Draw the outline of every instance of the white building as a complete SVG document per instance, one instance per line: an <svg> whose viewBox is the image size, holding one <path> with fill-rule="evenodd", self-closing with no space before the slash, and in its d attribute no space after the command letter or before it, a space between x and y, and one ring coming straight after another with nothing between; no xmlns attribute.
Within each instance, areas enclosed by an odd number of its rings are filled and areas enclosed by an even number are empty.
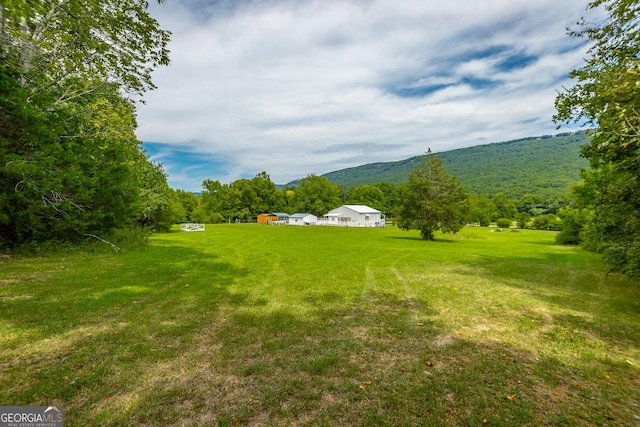
<svg viewBox="0 0 640 427"><path fill-rule="evenodd" d="M385 224L385 217L381 212L366 205L344 205L328 212L324 217L322 221L318 221L318 225L332 225L339 226L362 227L383 227Z"/></svg>
<svg viewBox="0 0 640 427"><path fill-rule="evenodd" d="M289 216L289 225L316 225L318 218L314 215L307 213L296 213Z"/></svg>

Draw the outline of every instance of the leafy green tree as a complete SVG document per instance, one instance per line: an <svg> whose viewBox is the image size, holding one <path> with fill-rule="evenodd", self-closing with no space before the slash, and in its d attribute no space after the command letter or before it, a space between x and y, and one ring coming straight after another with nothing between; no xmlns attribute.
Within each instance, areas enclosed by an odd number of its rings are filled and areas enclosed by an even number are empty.
<svg viewBox="0 0 640 427"><path fill-rule="evenodd" d="M197 212L200 205L200 199L192 192L186 191L179 189L175 189L177 190L173 190L173 196L175 200L179 203L184 211L184 215L179 219L180 222L184 221L189 222L201 222L197 216Z"/></svg>
<svg viewBox="0 0 640 427"><path fill-rule="evenodd" d="M489 226L493 218L497 216L497 208L494 202L486 198L473 195L469 195L469 211L467 221L471 223L476 223L484 227Z"/></svg>
<svg viewBox="0 0 640 427"><path fill-rule="evenodd" d="M294 203L296 212L306 212L317 216L321 216L341 205L342 203L338 186L330 182L327 178L312 174L299 181L298 187L295 191Z"/></svg>
<svg viewBox="0 0 640 427"><path fill-rule="evenodd" d="M385 214L386 218L395 218L399 215L400 204L399 187L389 182L381 182L374 185L382 191L384 198L383 206L386 208L382 212Z"/></svg>
<svg viewBox="0 0 640 427"><path fill-rule="evenodd" d="M387 211L385 203L385 196L381 189L374 185L364 184L352 188L349 197L349 204L360 205L366 205L383 212Z"/></svg>
<svg viewBox="0 0 640 427"><path fill-rule="evenodd" d="M580 122L597 127L591 134L591 142L582 148L582 155L589 161L590 170L584 173L585 187L592 190L585 200L594 212L583 232L586 246L604 254L604 258L613 271L619 271L631 276L640 276L640 166L640 52L640 2L636 0L597 0L589 3L590 10L603 7L607 18L598 25L583 19L572 35L589 40L592 46L583 66L569 74L578 81L575 86L564 90L556 99L557 114L553 117L556 122Z"/></svg>
<svg viewBox="0 0 640 427"><path fill-rule="evenodd" d="M341 200L342 204L347 204L349 203L350 197L351 192L354 187L349 187L342 185L338 185L339 192L339 196Z"/></svg>
<svg viewBox="0 0 640 427"><path fill-rule="evenodd" d="M512 219L515 218L517 211L517 202L514 200L508 199L504 193L496 193L490 200L496 205L496 210L495 217L491 219L495 220L499 218L508 218Z"/></svg>
<svg viewBox="0 0 640 427"><path fill-rule="evenodd" d="M284 210L287 205L287 197L284 191L277 189L266 172L262 172L251 179L240 179L228 184L222 184L218 181L206 180L202 183L204 191L201 196L201 208L198 215L204 217L207 222L219 222L237 219L248 220L253 220L261 213L265 213Z"/></svg>
<svg viewBox="0 0 640 427"><path fill-rule="evenodd" d="M175 199L171 189L168 185L166 175L161 165L147 161L146 158L142 158L139 163L140 173L140 196L139 200L141 213L140 222L143 226L148 227L153 230L165 232L169 231L171 225L177 223L183 213L181 206Z"/></svg>
<svg viewBox="0 0 640 427"><path fill-rule="evenodd" d="M530 193L525 193L519 200L516 205L518 212L525 212L531 214L532 209L533 209L543 201L539 196L534 195Z"/></svg>
<svg viewBox="0 0 640 427"><path fill-rule="evenodd" d="M147 2L137 0L37 1L4 0L0 6L0 209L0 245L9 247L48 240L68 240L108 233L115 228L136 227L140 222L151 220L149 206L155 203L150 191L166 192L166 176L147 160L135 135L135 105L126 95L139 95L153 86L150 79L153 68L168 63L168 36L146 12ZM159 186L146 181L150 173L164 182Z"/></svg>
<svg viewBox="0 0 640 427"><path fill-rule="evenodd" d="M40 242L50 240L71 240L108 233L113 229L134 226L143 213L145 172L150 166L134 134L134 112L132 104L120 97L115 86L107 86L74 102L80 108L96 110L90 117L74 114L69 105L50 113L44 113L28 99L28 90L21 88L17 79L5 79L1 87L0 104L0 117L5 118L0 137L0 163L4 166L0 173L0 210L7 213L0 217L2 245L11 247L29 242Z"/></svg>
<svg viewBox="0 0 640 427"><path fill-rule="evenodd" d="M210 180L208 179L202 182L203 191L201 195L201 201L198 215L202 218L204 222L213 223L223 222L230 213L226 212L228 208L227 195L229 187L227 184L222 184L217 180Z"/></svg>
<svg viewBox="0 0 640 427"><path fill-rule="evenodd" d="M91 92L108 82L116 83L124 92L139 95L154 87L150 74L158 65L167 65L169 61L167 45L171 33L160 28L157 22L147 12L148 2L144 0L83 0L43 1L3 0L0 26L2 33L1 56L7 64L18 72L20 85L29 89L31 98L42 93L39 104L51 109ZM49 96L49 91L55 87L65 87L55 96Z"/></svg>
<svg viewBox="0 0 640 427"><path fill-rule="evenodd" d="M254 219L261 213L273 212L280 202L280 198L279 191L274 182L272 182L269 175L263 171L255 176L251 181L251 183L254 189L257 199L256 203L252 207L251 212Z"/></svg>
<svg viewBox="0 0 640 427"><path fill-rule="evenodd" d="M518 212L516 216L517 226L522 229L527 228L528 225L531 219L531 216L526 212Z"/></svg>
<svg viewBox="0 0 640 427"><path fill-rule="evenodd" d="M403 189L403 203L400 212L399 227L405 230L419 230L423 239L428 240L434 240L434 233L439 230L446 232L457 232L464 226L468 212L468 199L466 193L457 179L447 173L442 161L433 155L429 149L426 156L422 157L422 161L409 176L409 182Z"/></svg>
<svg viewBox="0 0 640 427"><path fill-rule="evenodd" d="M278 200L276 204L274 211L279 212L293 212L295 209L295 199L296 187L286 186L282 188L278 194Z"/></svg>
<svg viewBox="0 0 640 427"><path fill-rule="evenodd" d="M553 214L544 214L533 217L531 224L531 228L535 229L544 230L548 230L557 231L561 230L562 222L560 218Z"/></svg>

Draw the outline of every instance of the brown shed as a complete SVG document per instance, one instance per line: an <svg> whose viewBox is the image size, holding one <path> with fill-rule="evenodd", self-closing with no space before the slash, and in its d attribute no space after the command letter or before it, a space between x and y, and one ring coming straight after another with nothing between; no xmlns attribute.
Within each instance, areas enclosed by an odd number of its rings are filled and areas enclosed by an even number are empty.
<svg viewBox="0 0 640 427"><path fill-rule="evenodd" d="M278 220L278 216L277 216L273 214L259 214L257 217L257 222L263 224L267 224L271 222L276 221Z"/></svg>

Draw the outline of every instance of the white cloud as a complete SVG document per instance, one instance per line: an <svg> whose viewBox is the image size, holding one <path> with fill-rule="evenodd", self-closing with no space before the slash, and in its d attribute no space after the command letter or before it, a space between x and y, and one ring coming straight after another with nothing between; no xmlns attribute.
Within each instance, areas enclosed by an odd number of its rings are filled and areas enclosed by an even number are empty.
<svg viewBox="0 0 640 427"><path fill-rule="evenodd" d="M277 0L234 2L172 1L151 7L163 27L172 31L172 64L155 72L154 79L159 89L146 95L147 104L139 108L139 139L197 153L227 159L225 169L218 163L207 171L209 178L227 182L265 170L279 184L313 173L318 174L375 161L392 161L423 153L428 146L438 151L553 132L554 98L569 71L581 65L585 50L564 31L584 13L584 0L518 2L503 0L400 1L317 1L294 2ZM191 184L184 168L180 174L180 185L197 191L203 178L195 175ZM171 155L162 156L172 182Z"/></svg>

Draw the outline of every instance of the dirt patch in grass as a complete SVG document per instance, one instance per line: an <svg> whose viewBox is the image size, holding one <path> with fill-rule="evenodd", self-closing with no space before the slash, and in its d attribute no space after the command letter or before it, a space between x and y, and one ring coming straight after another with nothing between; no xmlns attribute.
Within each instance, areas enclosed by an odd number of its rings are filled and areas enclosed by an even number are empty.
<svg viewBox="0 0 640 427"><path fill-rule="evenodd" d="M434 337L432 341L434 347L440 348L447 347L455 343L456 339L454 336L447 334L442 334Z"/></svg>

